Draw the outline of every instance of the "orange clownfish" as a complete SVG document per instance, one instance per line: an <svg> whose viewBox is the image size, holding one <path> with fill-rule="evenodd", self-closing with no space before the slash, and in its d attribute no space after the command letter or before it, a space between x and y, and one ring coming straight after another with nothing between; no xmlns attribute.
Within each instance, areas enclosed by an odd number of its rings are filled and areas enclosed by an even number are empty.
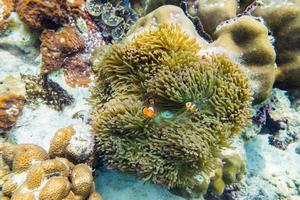
<svg viewBox="0 0 300 200"><path fill-rule="evenodd" d="M186 111L197 112L198 110L197 105L192 103L193 102L187 102L185 105Z"/></svg>
<svg viewBox="0 0 300 200"><path fill-rule="evenodd" d="M149 99L148 101L149 105L148 107L144 107L143 109L143 113L145 117L152 118L156 115L154 108L154 99Z"/></svg>

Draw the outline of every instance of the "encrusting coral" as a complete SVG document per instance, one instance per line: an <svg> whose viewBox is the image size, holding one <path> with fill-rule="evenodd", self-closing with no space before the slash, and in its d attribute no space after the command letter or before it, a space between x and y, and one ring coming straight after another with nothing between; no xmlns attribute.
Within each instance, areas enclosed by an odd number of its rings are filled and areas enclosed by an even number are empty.
<svg viewBox="0 0 300 200"><path fill-rule="evenodd" d="M198 55L200 48L198 43L186 33L182 31L178 25L171 25L163 24L154 29L135 35L131 41L112 45L105 50L96 50L91 59L95 73L96 85L92 92L91 102L94 110L92 114L93 126L98 147L103 161L106 166L126 172L133 172L139 177L171 188L176 187L191 189L200 184L194 177L201 172L210 172L214 170L220 161L220 151L229 145L230 140L239 133L244 126L248 125L250 117L250 105L253 98L248 79L240 66L232 62L225 55Z"/></svg>
<svg viewBox="0 0 300 200"><path fill-rule="evenodd" d="M60 68L67 56L82 51L85 47L84 41L80 34L78 30L73 27L69 26L65 26L58 31L47 29L44 30L40 37L41 43L41 52L43 64L41 69L41 73L43 74L51 72L58 68Z"/></svg>
<svg viewBox="0 0 300 200"><path fill-rule="evenodd" d="M44 76L22 75L22 80L24 81L26 90L26 101L30 103L37 103L42 102L48 105L57 110L62 110L67 106L71 105L74 101L74 98L55 82Z"/></svg>
<svg viewBox="0 0 300 200"><path fill-rule="evenodd" d="M25 23L31 27L36 29L51 28L60 26L68 22L69 18L69 15L73 15L71 11L79 12L81 4L76 4L77 1L72 1L75 3L71 3L71 1L63 0L52 0L51 2L47 2L40 0L20 0L16 5L16 10L20 17ZM77 9L74 8L77 7Z"/></svg>
<svg viewBox="0 0 300 200"><path fill-rule="evenodd" d="M20 77L7 76L4 80L1 81L0 86L0 133L6 132L8 130L14 126L23 108L25 101L25 87L20 78Z"/></svg>
<svg viewBox="0 0 300 200"><path fill-rule="evenodd" d="M13 199L17 200L21 199L58 200L72 200L76 199L81 200L102 200L101 196L95 191L92 172L91 168L86 164L74 164L66 158L58 157L50 159L48 153L39 146L31 144L21 144L17 145L9 144L0 145L0 156L9 167L13 171L4 177L4 182L2 186L3 198Z"/></svg>

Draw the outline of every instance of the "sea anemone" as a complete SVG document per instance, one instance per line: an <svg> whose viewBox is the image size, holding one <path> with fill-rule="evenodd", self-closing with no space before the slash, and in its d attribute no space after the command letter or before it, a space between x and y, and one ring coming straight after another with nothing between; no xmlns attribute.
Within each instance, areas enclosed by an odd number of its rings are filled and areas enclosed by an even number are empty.
<svg viewBox="0 0 300 200"><path fill-rule="evenodd" d="M235 64L223 55L212 55L204 57L198 53L200 48L194 39L190 39L189 35L182 31L179 26L163 24L156 29L147 31L124 43L111 45L105 50L95 50L91 60L95 73L96 84L92 91L91 103L94 109L92 115L93 123L96 139L102 160L106 166L125 172L132 172L141 178L173 188L178 186L186 188L192 188L199 183L194 177L201 172L211 172L217 167L221 160L220 155L221 150L229 146L230 140L242 130L250 121L250 107L252 100L252 94L247 76L239 65ZM156 113L152 117L145 116L144 108L152 109ZM189 102L198 109L187 110L185 105Z"/></svg>

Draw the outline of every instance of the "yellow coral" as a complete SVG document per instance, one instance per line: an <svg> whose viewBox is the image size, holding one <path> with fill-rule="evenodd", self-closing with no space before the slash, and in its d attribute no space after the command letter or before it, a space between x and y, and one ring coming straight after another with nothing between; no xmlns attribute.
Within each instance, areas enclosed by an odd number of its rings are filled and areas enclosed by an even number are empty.
<svg viewBox="0 0 300 200"><path fill-rule="evenodd" d="M30 144L22 144L20 145L3 145L0 149L2 157L5 157L8 162L13 165L11 174L7 175L7 179L3 185L3 194L7 197L11 197L11 199L20 200L34 200L38 194L40 200L83 200L89 197L94 191L93 185L94 186L91 168L84 164L75 165L66 158L58 157L50 160L45 150L38 146Z"/></svg>
<svg viewBox="0 0 300 200"><path fill-rule="evenodd" d="M63 177L51 177L47 182L43 188L41 190L39 196L39 200L61 200L66 197L69 193L71 189L71 185L67 178Z"/></svg>
<svg viewBox="0 0 300 200"><path fill-rule="evenodd" d="M93 177L91 171L91 170L88 166L83 164L78 164L80 165L76 165L72 172L71 176L71 180L73 187L74 194L82 197L85 198L89 195L92 188L93 182Z"/></svg>
<svg viewBox="0 0 300 200"><path fill-rule="evenodd" d="M68 145L72 137L75 133L76 132L73 126L68 126L68 127L58 130L54 137L51 139L49 153L50 157L54 158L55 157L61 157L65 156L65 149Z"/></svg>
<svg viewBox="0 0 300 200"><path fill-rule="evenodd" d="M42 148L36 145L30 144L17 145L14 154L14 158L12 166L12 169L13 171L18 173L26 171L27 169L31 167L34 162L48 159L48 155L46 151Z"/></svg>

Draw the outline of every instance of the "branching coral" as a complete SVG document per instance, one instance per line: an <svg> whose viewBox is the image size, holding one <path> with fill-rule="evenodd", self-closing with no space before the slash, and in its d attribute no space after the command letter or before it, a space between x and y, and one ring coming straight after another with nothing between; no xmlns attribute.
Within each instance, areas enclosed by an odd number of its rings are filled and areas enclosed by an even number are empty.
<svg viewBox="0 0 300 200"><path fill-rule="evenodd" d="M55 82L51 80L45 76L22 75L22 79L25 83L26 93L26 98L27 102L34 103L41 101L57 110L62 110L63 108L72 104L74 100L74 98L70 95L62 88Z"/></svg>
<svg viewBox="0 0 300 200"><path fill-rule="evenodd" d="M87 199L91 200L102 200L101 196L94 189L93 177L91 168L85 164L79 164L75 165L65 158L57 157L50 160L46 151L37 145L25 144L20 145L5 145L0 148L0 152L3 159L10 167L12 171L7 177L2 187L4 198L19 199L42 199L46 200L51 199L56 200L60 200L64 199L69 200L75 200L73 199L83 200Z"/></svg>
<svg viewBox="0 0 300 200"><path fill-rule="evenodd" d="M96 140L104 162L107 166L126 172L134 172L141 178L165 185L171 188L177 186L185 188L195 188L200 183L193 177L201 172L209 172L214 170L220 160L220 154L221 149L228 146L228 142L248 123L250 118L251 90L246 76L239 66L222 55L214 55L203 57L198 54L199 48L198 43L176 25L164 25L136 36L132 40L125 43L112 45L105 50L99 50L94 53L91 60L96 73L96 85L93 90L92 102L94 107L93 118L93 127L96 133ZM149 104L153 106L155 114L152 118L145 115L143 108L147 108ZM190 111L185 109L186 103L192 103L197 109ZM151 98L152 103L148 103Z"/></svg>
<svg viewBox="0 0 300 200"><path fill-rule="evenodd" d="M25 87L20 78L15 77L11 76L7 76L4 80L1 81L0 86L0 133L2 133L8 130L15 125L16 121L17 121L18 117L22 110L25 102Z"/></svg>

